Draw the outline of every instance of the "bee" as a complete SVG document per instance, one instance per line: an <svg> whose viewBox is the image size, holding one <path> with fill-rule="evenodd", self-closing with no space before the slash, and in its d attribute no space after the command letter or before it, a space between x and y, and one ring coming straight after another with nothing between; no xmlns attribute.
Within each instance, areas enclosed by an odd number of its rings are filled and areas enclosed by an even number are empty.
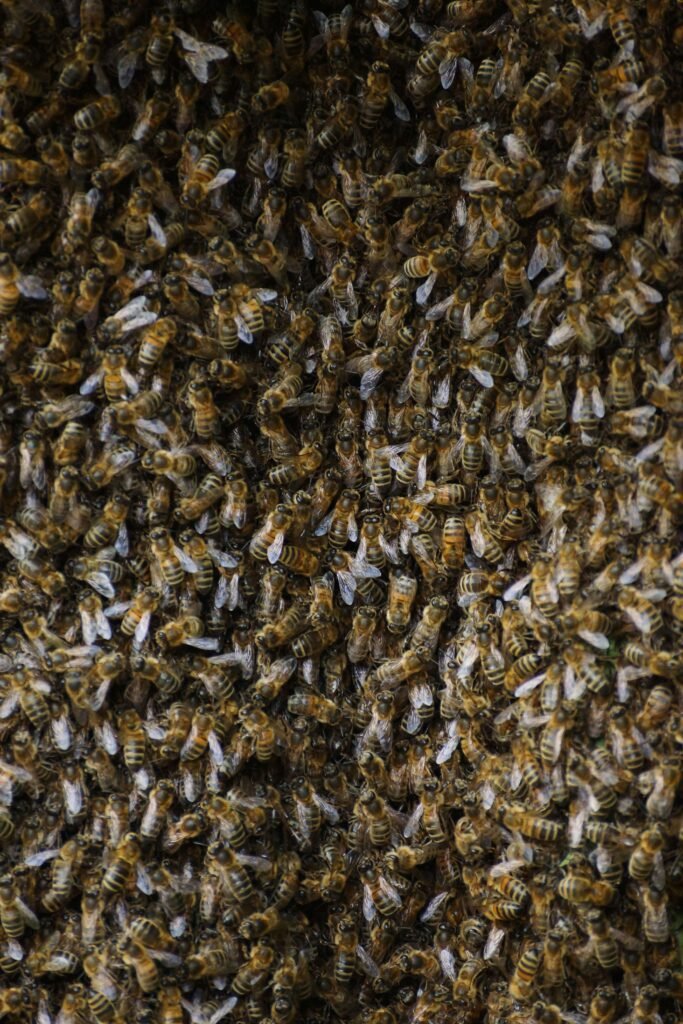
<svg viewBox="0 0 683 1024"><path fill-rule="evenodd" d="M42 190L37 192L29 199L27 203L7 217L6 228L16 238L29 235L32 231L39 229L41 224L49 220L54 211L54 207L47 192Z"/></svg>
<svg viewBox="0 0 683 1024"><path fill-rule="evenodd" d="M38 187L49 184L49 173L46 166L36 161L22 158L5 158L0 161L0 183L5 184L20 182L34 187Z"/></svg>
<svg viewBox="0 0 683 1024"><path fill-rule="evenodd" d="M235 176L235 171L230 168L221 168L217 157L212 153L207 153L196 159L185 179L181 193L180 200L183 205L193 208L197 208L205 202L212 192L230 182Z"/></svg>
<svg viewBox="0 0 683 1024"><path fill-rule="evenodd" d="M85 845L81 837L77 839L70 839L60 847L51 867L51 878L50 885L42 898L42 904L50 912L55 912L68 901L85 853Z"/></svg>
<svg viewBox="0 0 683 1024"><path fill-rule="evenodd" d="M517 1001L528 1001L532 993L535 979L541 965L542 949L536 946L529 946L520 957L510 980L508 990L511 996Z"/></svg>
<svg viewBox="0 0 683 1024"><path fill-rule="evenodd" d="M561 826L555 822L529 814L521 805L509 805L502 810L502 820L508 827L513 828L525 835L542 841L551 842L557 842L561 835Z"/></svg>
<svg viewBox="0 0 683 1024"><path fill-rule="evenodd" d="M133 709L123 713L119 718L119 736L122 746L124 763L131 770L140 768L144 762L146 749L146 736L139 716Z"/></svg>
<svg viewBox="0 0 683 1024"><path fill-rule="evenodd" d="M47 293L38 279L33 276L22 276L8 253L0 253L0 314L7 316L13 311L22 296L39 299L47 297Z"/></svg>
<svg viewBox="0 0 683 1024"><path fill-rule="evenodd" d="M359 875L363 885L363 914L366 920L370 921L374 920L378 913L384 917L391 917L400 910L403 900L397 890L370 860L363 860L358 867Z"/></svg>
<svg viewBox="0 0 683 1024"><path fill-rule="evenodd" d="M0 880L0 922L9 940L15 940L21 938L27 925L34 929L38 927L38 920L35 915L25 903L19 894L16 882L11 876L3 876Z"/></svg>
<svg viewBox="0 0 683 1024"><path fill-rule="evenodd" d="M121 113L120 102L112 95L106 95L79 109L73 116L74 125L78 131L93 131L103 126L106 122L116 119Z"/></svg>
<svg viewBox="0 0 683 1024"><path fill-rule="evenodd" d="M102 877L100 890L103 895L110 897L123 891L129 882L133 871L140 857L140 848L138 838L133 832L124 836L117 846L110 863Z"/></svg>
<svg viewBox="0 0 683 1024"><path fill-rule="evenodd" d="M128 536L126 526L126 521L129 509L129 501L123 493L115 493L105 504L101 515L91 524L84 537L84 544L87 549L94 550L113 544L117 554L124 556L128 554Z"/></svg>

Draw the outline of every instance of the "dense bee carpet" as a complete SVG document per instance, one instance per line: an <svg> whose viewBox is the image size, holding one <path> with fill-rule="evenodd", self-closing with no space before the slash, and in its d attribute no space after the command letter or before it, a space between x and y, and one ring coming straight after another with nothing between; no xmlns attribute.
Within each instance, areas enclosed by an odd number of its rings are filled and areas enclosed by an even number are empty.
<svg viewBox="0 0 683 1024"><path fill-rule="evenodd" d="M672 1L370 0L313 10L302 0L221 6L201 0L0 0L0 507L0 1018L34 1024L532 1024L676 1024L683 1019L682 690L683 275L681 265L683 6Z"/></svg>

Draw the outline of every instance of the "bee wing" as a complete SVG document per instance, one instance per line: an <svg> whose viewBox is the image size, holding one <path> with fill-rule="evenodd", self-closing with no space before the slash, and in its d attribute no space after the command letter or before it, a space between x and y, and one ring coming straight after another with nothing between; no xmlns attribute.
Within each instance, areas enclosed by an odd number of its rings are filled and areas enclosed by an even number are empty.
<svg viewBox="0 0 683 1024"><path fill-rule="evenodd" d="M181 29L175 28L173 33L177 36L185 50L193 52L198 52L203 50L205 44ZM224 56L228 56L227 52Z"/></svg>
<svg viewBox="0 0 683 1024"><path fill-rule="evenodd" d="M411 117L410 110L401 98L391 89L389 96L397 118L403 121L410 121Z"/></svg>
<svg viewBox="0 0 683 1024"><path fill-rule="evenodd" d="M114 545L116 553L122 558L126 558L129 553L129 544L127 527L124 522L120 527Z"/></svg>
<svg viewBox="0 0 683 1024"><path fill-rule="evenodd" d="M515 696L521 698L527 695L537 689L545 679L545 673L542 673L525 681L516 688L514 692Z"/></svg>
<svg viewBox="0 0 683 1024"><path fill-rule="evenodd" d="M159 316L150 309L139 313L127 321L125 325L126 331L137 331L143 327L147 327L154 323ZM124 371L121 371L121 376L125 379Z"/></svg>
<svg viewBox="0 0 683 1024"><path fill-rule="evenodd" d="M17 708L19 700L19 695L16 690L12 690L4 699L0 707L0 720L4 720L10 717Z"/></svg>
<svg viewBox="0 0 683 1024"><path fill-rule="evenodd" d="M560 346L573 337L575 333L574 328L567 322L565 321L556 327L551 333L547 341L548 347L552 348Z"/></svg>
<svg viewBox="0 0 683 1024"><path fill-rule="evenodd" d="M143 644L148 634L152 616L152 611L144 611L135 627L134 636L135 645L139 647Z"/></svg>
<svg viewBox="0 0 683 1024"><path fill-rule="evenodd" d="M316 803L320 808L327 820L333 824L338 823L340 816L336 808L329 802L316 793L314 797Z"/></svg>
<svg viewBox="0 0 683 1024"><path fill-rule="evenodd" d="M105 615L111 618L121 618L132 605L132 601L122 601L108 606L104 611Z"/></svg>
<svg viewBox="0 0 683 1024"><path fill-rule="evenodd" d="M77 815L83 807L83 792L80 785L64 778L62 781L62 786L67 810L73 815Z"/></svg>
<svg viewBox="0 0 683 1024"><path fill-rule="evenodd" d="M543 296L552 291L555 286L565 274L565 265L563 264L540 283L537 289L537 294ZM555 344L561 344L561 341L556 341Z"/></svg>
<svg viewBox="0 0 683 1024"><path fill-rule="evenodd" d="M99 385L104 375L104 370L100 368L88 377L80 386L79 391L81 395L89 394L95 391Z"/></svg>
<svg viewBox="0 0 683 1024"><path fill-rule="evenodd" d="M366 884L364 884L363 891L363 915L366 921L371 922L377 917L377 913L375 907L370 887Z"/></svg>
<svg viewBox="0 0 683 1024"><path fill-rule="evenodd" d="M432 272L418 288L415 294L417 303L420 305L424 305L427 301L433 289L438 277L438 273Z"/></svg>
<svg viewBox="0 0 683 1024"><path fill-rule="evenodd" d="M476 365L468 368L475 380L485 388L492 388L494 385L494 379L491 373Z"/></svg>
<svg viewBox="0 0 683 1024"><path fill-rule="evenodd" d="M208 69L209 61L204 54L185 51L182 55L183 58L197 80L204 84L208 82Z"/></svg>
<svg viewBox="0 0 683 1024"><path fill-rule="evenodd" d="M443 90L448 90L453 84L456 75L458 64L458 56L449 57L442 61L438 69L441 83Z"/></svg>
<svg viewBox="0 0 683 1024"><path fill-rule="evenodd" d="M402 899L398 891L384 876L380 876L379 881L379 886L384 896L388 897L396 906L402 906Z"/></svg>
<svg viewBox="0 0 683 1024"><path fill-rule="evenodd" d="M672 188L677 188L680 183L683 170L683 161L658 153L651 149L649 153L648 162L648 170L650 174L663 184Z"/></svg>
<svg viewBox="0 0 683 1024"><path fill-rule="evenodd" d="M217 549L213 544L209 543L208 546L210 556L215 564L223 568L234 568L238 565L238 561L233 555L228 552Z"/></svg>
<svg viewBox="0 0 683 1024"><path fill-rule="evenodd" d="M60 750L64 751L70 749L72 742L71 731L68 716L64 714L51 721L51 730L55 746Z"/></svg>
<svg viewBox="0 0 683 1024"><path fill-rule="evenodd" d="M445 372L441 377L433 391L432 398L432 403L435 408L440 409L445 409L449 406L451 394L451 376L449 372Z"/></svg>
<svg viewBox="0 0 683 1024"><path fill-rule="evenodd" d="M336 574L340 595L345 604L352 605L354 600L357 585L355 577L351 573L344 570L339 570Z"/></svg>
<svg viewBox="0 0 683 1024"><path fill-rule="evenodd" d="M381 570L377 567L370 564L366 561L362 559L357 555L351 564L351 571L356 578L376 578L381 576Z"/></svg>
<svg viewBox="0 0 683 1024"><path fill-rule="evenodd" d="M167 236L162 226L154 214L150 214L148 217L148 225L153 238L158 243L165 248L167 245Z"/></svg>
<svg viewBox="0 0 683 1024"><path fill-rule="evenodd" d="M218 1024L229 1013L230 1013L237 1003L237 997L231 996L219 1006L211 1015L206 1023L207 1024ZM185 1005L184 1000L182 1005Z"/></svg>
<svg viewBox="0 0 683 1024"><path fill-rule="evenodd" d="M474 178L465 175L461 180L461 186L462 190L468 193L476 193L488 191L497 188L496 182L488 179Z"/></svg>
<svg viewBox="0 0 683 1024"><path fill-rule="evenodd" d="M183 569L186 573L195 574L200 570L197 564L185 551L174 544L173 549L174 553L178 559Z"/></svg>
<svg viewBox="0 0 683 1024"><path fill-rule="evenodd" d="M427 478L427 464L428 460L427 455L423 455L418 462L416 477L416 487L420 492L425 486Z"/></svg>
<svg viewBox="0 0 683 1024"><path fill-rule="evenodd" d="M593 234L595 233L586 234L586 240L594 249L601 251L607 251L612 248L612 243L609 237L603 233Z"/></svg>
<svg viewBox="0 0 683 1024"><path fill-rule="evenodd" d="M372 14L371 19L374 27L379 37L384 40L390 38L390 26L385 22L376 14Z"/></svg>
<svg viewBox="0 0 683 1024"><path fill-rule="evenodd" d="M53 1020L47 1008L43 999L41 999L36 1012L36 1024L53 1024ZM54 1024L62 1024L62 1020L59 1019L62 1017L61 1011L57 1018L54 1019Z"/></svg>
<svg viewBox="0 0 683 1024"><path fill-rule="evenodd" d="M366 975L374 978L379 976L380 972L379 968L367 951L360 945L357 945L356 951L359 963Z"/></svg>
<svg viewBox="0 0 683 1024"><path fill-rule="evenodd" d="M383 534L380 538L380 545L386 557L394 564L399 564L400 558L397 542L388 540Z"/></svg>
<svg viewBox="0 0 683 1024"><path fill-rule="evenodd" d="M224 762L224 754L222 746L215 732L213 730L209 733L208 742L212 762L217 766L221 766Z"/></svg>
<svg viewBox="0 0 683 1024"><path fill-rule="evenodd" d="M267 557L270 564L275 564L278 562L281 555L285 539L285 532L279 531L267 550Z"/></svg>
<svg viewBox="0 0 683 1024"><path fill-rule="evenodd" d="M575 8L583 34L586 39L592 39L601 32L604 26L607 15L606 11L601 12L593 21L589 21L587 16L582 7L578 6Z"/></svg>
<svg viewBox="0 0 683 1024"><path fill-rule="evenodd" d="M113 314L107 319L125 321L133 319L147 309L147 297L143 295L135 297Z"/></svg>
<svg viewBox="0 0 683 1024"><path fill-rule="evenodd" d="M316 252L315 244L311 235L307 228L303 225L299 225L299 230L301 238L303 254L305 258L310 260L315 258Z"/></svg>
<svg viewBox="0 0 683 1024"><path fill-rule="evenodd" d="M32 910L25 904L21 898L17 897L15 901L15 905L22 917L31 928L36 929L40 928L40 922Z"/></svg>
<svg viewBox="0 0 683 1024"><path fill-rule="evenodd" d="M664 444L664 438L661 438L641 449L635 457L636 464L639 464L645 461L648 461L658 453Z"/></svg>
<svg viewBox="0 0 683 1024"><path fill-rule="evenodd" d="M254 334L250 331L241 315L237 314L233 317L238 328L238 336L240 340L248 344L252 344L254 340Z"/></svg>
<svg viewBox="0 0 683 1024"><path fill-rule="evenodd" d="M527 270L527 277L532 281L541 271L545 269L548 263L549 251L547 247L539 243L536 246L529 262Z"/></svg>
<svg viewBox="0 0 683 1024"><path fill-rule="evenodd" d="M117 64L117 68L118 84L121 89L126 89L132 82L137 66L140 53L133 51L121 53L118 59Z"/></svg>
<svg viewBox="0 0 683 1024"><path fill-rule="evenodd" d="M506 934L504 929L494 924L490 931L485 944L484 950L482 955L484 960L490 960L497 956Z"/></svg>
<svg viewBox="0 0 683 1024"><path fill-rule="evenodd" d="M430 26L417 21L411 18L409 22L411 31L423 42L427 42L431 39L434 29Z"/></svg>
<svg viewBox="0 0 683 1024"><path fill-rule="evenodd" d="M517 381L523 381L527 379L529 375L529 368L524 347L522 344L518 344L514 352L510 358L510 366Z"/></svg>
<svg viewBox="0 0 683 1024"><path fill-rule="evenodd" d="M382 368L371 367L363 373L360 382L360 397L362 401L366 401L379 384L384 372Z"/></svg>
<svg viewBox="0 0 683 1024"><path fill-rule="evenodd" d="M199 638L188 637L184 639L183 643L201 650L217 650L220 645L220 641L216 638L199 637Z"/></svg>
<svg viewBox="0 0 683 1024"><path fill-rule="evenodd" d="M225 606L229 598L229 590L230 582L226 576L220 576L214 595L213 604L214 608L219 610Z"/></svg>
<svg viewBox="0 0 683 1024"><path fill-rule="evenodd" d="M165 966L171 968L180 966L182 962L182 958L176 954L175 954L162 950L155 949L151 947L145 947L148 953L153 959L157 960Z"/></svg>
<svg viewBox="0 0 683 1024"><path fill-rule="evenodd" d="M57 849L47 849L39 851L26 857L23 863L28 866L33 867L39 867L60 855L58 847Z"/></svg>
<svg viewBox="0 0 683 1024"><path fill-rule="evenodd" d="M98 633L97 624L94 617L88 611L80 610L81 626L81 630L84 642L87 644L93 644L97 638Z"/></svg>
<svg viewBox="0 0 683 1024"><path fill-rule="evenodd" d="M455 296L451 294L428 309L425 315L425 319L428 321L434 321L443 318L453 304Z"/></svg>
<svg viewBox="0 0 683 1024"><path fill-rule="evenodd" d="M334 514L334 508L326 515L325 515L316 528L314 532L314 536L322 536L328 533Z"/></svg>
<svg viewBox="0 0 683 1024"><path fill-rule="evenodd" d="M237 172L231 168L222 168L207 186L207 191L212 191L230 182L235 176Z"/></svg>
<svg viewBox="0 0 683 1024"><path fill-rule="evenodd" d="M403 834L405 838L410 838L417 833L424 811L423 804L419 801L411 814L406 825L404 826Z"/></svg>
<svg viewBox="0 0 683 1024"><path fill-rule="evenodd" d="M125 367L121 369L121 376L130 392L137 394L139 390L139 386L137 380Z"/></svg>
<svg viewBox="0 0 683 1024"><path fill-rule="evenodd" d="M531 574L527 574L507 588L503 595L503 601L508 602L518 599L531 581Z"/></svg>
<svg viewBox="0 0 683 1024"><path fill-rule="evenodd" d="M185 278L188 284L196 291L200 294L207 296L213 295L215 290L211 282L204 276L198 273L191 272L185 275Z"/></svg>
<svg viewBox="0 0 683 1024"><path fill-rule="evenodd" d="M17 282L20 293L27 298L40 299L46 299L48 294L39 278L34 275L22 275Z"/></svg>

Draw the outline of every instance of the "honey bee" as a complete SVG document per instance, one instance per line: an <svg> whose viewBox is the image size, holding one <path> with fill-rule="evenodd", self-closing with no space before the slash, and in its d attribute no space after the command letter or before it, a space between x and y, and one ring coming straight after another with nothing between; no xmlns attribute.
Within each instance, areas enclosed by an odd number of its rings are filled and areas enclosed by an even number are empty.
<svg viewBox="0 0 683 1024"><path fill-rule="evenodd" d="M117 846L111 861L102 878L100 891L103 895L110 897L119 893L125 888L131 878L131 874L140 857L139 841L133 832L125 835Z"/></svg>
<svg viewBox="0 0 683 1024"><path fill-rule="evenodd" d="M189 207L196 208L206 201L212 192L229 183L235 176L235 171L230 168L221 168L217 157L212 153L207 153L202 156L198 156L186 177L180 197L181 203Z"/></svg>

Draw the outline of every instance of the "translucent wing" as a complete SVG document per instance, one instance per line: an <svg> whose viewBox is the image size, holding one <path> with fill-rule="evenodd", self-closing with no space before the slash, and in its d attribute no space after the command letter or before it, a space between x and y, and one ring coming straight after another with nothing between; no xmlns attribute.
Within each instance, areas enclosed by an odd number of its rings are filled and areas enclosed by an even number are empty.
<svg viewBox="0 0 683 1024"><path fill-rule="evenodd" d="M134 633L134 638L136 645L140 646L146 638L148 633L152 615L151 611L145 611L141 616L136 626Z"/></svg>
<svg viewBox="0 0 683 1024"><path fill-rule="evenodd" d="M34 275L23 275L17 282L20 293L26 297L36 299L47 299L48 293L39 278Z"/></svg>
<svg viewBox="0 0 683 1024"><path fill-rule="evenodd" d="M483 958L487 960L491 959L497 955L499 951L506 934L504 929L498 926L493 926L490 931L483 952Z"/></svg>
<svg viewBox="0 0 683 1024"><path fill-rule="evenodd" d="M494 378L489 372L476 365L469 368L472 375L479 384L486 388L492 388L494 385Z"/></svg>
<svg viewBox="0 0 683 1024"><path fill-rule="evenodd" d="M384 369L372 367L363 373L360 382L360 396L361 400L365 401L377 387L383 375Z"/></svg>
<svg viewBox="0 0 683 1024"><path fill-rule="evenodd" d="M427 278L418 288L416 292L416 300L419 305L424 305L427 301L433 289L438 277L437 273L433 271Z"/></svg>
<svg viewBox="0 0 683 1024"><path fill-rule="evenodd" d="M455 79L458 63L458 56L446 58L439 66L439 74L442 87L445 90L449 90Z"/></svg>
<svg viewBox="0 0 683 1024"><path fill-rule="evenodd" d="M270 564L276 564L279 560L284 546L285 536L284 532L280 531L267 549L267 557Z"/></svg>
<svg viewBox="0 0 683 1024"><path fill-rule="evenodd" d="M218 172L218 173L207 186L207 190L210 191L214 190L230 182L236 176L236 171L230 168L224 168Z"/></svg>
<svg viewBox="0 0 683 1024"><path fill-rule="evenodd" d="M354 600L357 585L354 575L342 569L336 573L340 594L345 604L352 605Z"/></svg>
<svg viewBox="0 0 683 1024"><path fill-rule="evenodd" d="M422 803L419 801L415 808L411 814L403 832L405 838L410 838L417 833L424 810Z"/></svg>
<svg viewBox="0 0 683 1024"><path fill-rule="evenodd" d="M435 919L440 912L443 905L448 899L450 894L447 890L438 894L432 898L425 909L420 916L420 921L425 924Z"/></svg>
<svg viewBox="0 0 683 1024"><path fill-rule="evenodd" d="M395 92L391 91L390 94L390 98L397 118L403 121L410 121L411 117L409 109L404 102Z"/></svg>
<svg viewBox="0 0 683 1024"><path fill-rule="evenodd" d="M99 369L85 380L80 386L79 391L81 395L89 394L95 391L99 385L103 377L103 369Z"/></svg>
<svg viewBox="0 0 683 1024"><path fill-rule="evenodd" d="M428 309L425 316L426 320L431 321L441 319L448 311L453 304L454 300L454 295L451 294L446 298L440 301Z"/></svg>
<svg viewBox="0 0 683 1024"><path fill-rule="evenodd" d="M368 885L364 885L363 894L363 915L366 921L371 922L376 918L377 914L372 896L372 893Z"/></svg>
<svg viewBox="0 0 683 1024"><path fill-rule="evenodd" d="M201 650L217 650L220 645L220 641L216 638L198 637L200 638L188 637L184 639L183 643Z"/></svg>

